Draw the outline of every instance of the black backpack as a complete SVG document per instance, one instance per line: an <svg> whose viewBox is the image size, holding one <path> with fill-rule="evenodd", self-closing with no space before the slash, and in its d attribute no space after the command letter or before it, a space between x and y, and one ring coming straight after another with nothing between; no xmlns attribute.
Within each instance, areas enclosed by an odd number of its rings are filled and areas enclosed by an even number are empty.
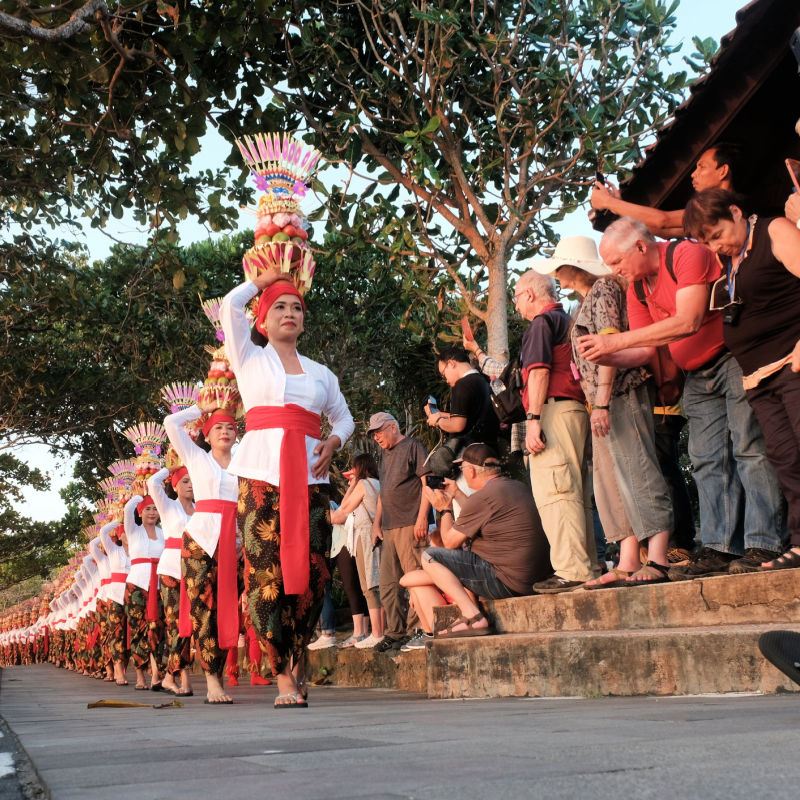
<svg viewBox="0 0 800 800"><path fill-rule="evenodd" d="M508 363L502 372L498 377L504 387L497 393L492 390L490 399L495 412L501 424L509 424L521 422L527 418L522 399L523 383L522 373L517 360Z"/></svg>

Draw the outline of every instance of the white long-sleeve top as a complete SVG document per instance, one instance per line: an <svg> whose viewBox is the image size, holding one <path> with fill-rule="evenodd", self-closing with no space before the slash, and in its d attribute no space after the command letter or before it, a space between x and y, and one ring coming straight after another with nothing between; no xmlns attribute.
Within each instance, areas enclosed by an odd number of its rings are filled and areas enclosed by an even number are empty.
<svg viewBox="0 0 800 800"><path fill-rule="evenodd" d="M85 599L89 601L86 607L86 613L90 613L96 611L96 599L99 592L100 580L98 567L93 556L89 554L84 557L82 569L86 582L86 595Z"/></svg>
<svg viewBox="0 0 800 800"><path fill-rule="evenodd" d="M101 528L100 537L107 554L111 570L111 575L125 575L123 579L114 579L107 585L106 599L124 606L125 585L130 568L130 560L123 546L114 543L109 534L118 526L118 522L110 522Z"/></svg>
<svg viewBox="0 0 800 800"><path fill-rule="evenodd" d="M99 581L99 588L96 596L97 600L105 602L107 599L108 583L111 573L111 568L109 560L105 553L100 548L100 537L96 536L89 543L89 549L96 562L97 566Z"/></svg>
<svg viewBox="0 0 800 800"><path fill-rule="evenodd" d="M77 596L78 610L75 616L79 619L83 619L86 615L90 597L90 593L88 587L89 583L82 564L75 576L75 591Z"/></svg>
<svg viewBox="0 0 800 800"><path fill-rule="evenodd" d="M172 542L176 542L180 545L183 533L190 518L179 500L168 497L164 488L164 482L169 475L169 470L164 468L147 479L148 494L152 497L159 512L161 525L165 539L165 546L158 565L158 574L169 576L176 579L181 579L181 549L167 546Z"/></svg>
<svg viewBox="0 0 800 800"><path fill-rule="evenodd" d="M336 377L327 367L303 356L298 356L304 374L287 376L278 355L270 343L263 349L250 341L250 328L245 313L245 306L259 291L250 280L233 289L223 300L220 315L225 337L225 348L246 410L261 406L283 406L290 403L298 405L309 411L326 416L332 425L331 435L338 436L343 446L354 430L354 423ZM227 470L235 475L265 481L278 487L280 482L280 450L284 431L278 428L246 432ZM319 479L312 476L311 469L317 458L313 451L320 440L306 436L308 484L329 482L328 476Z"/></svg>
<svg viewBox="0 0 800 800"><path fill-rule="evenodd" d="M164 537L161 528L156 526L155 530L157 538L155 540L150 538L144 526L135 524L134 511L143 498L135 494L125 505L124 514L124 527L128 542L128 552L131 563L128 575L127 582L147 591L149 587L151 570L149 563L132 564L135 559L146 558L159 560L164 548Z"/></svg>
<svg viewBox="0 0 800 800"><path fill-rule="evenodd" d="M184 428L185 424L202 416L202 411L197 405L168 416L164 419L164 427L174 448L187 468L192 481L195 503L205 500L215 500L238 501L238 479L220 466L211 453L204 450L195 443ZM219 540L222 517L220 513L195 510L186 523L185 529L197 543L208 555L213 556Z"/></svg>

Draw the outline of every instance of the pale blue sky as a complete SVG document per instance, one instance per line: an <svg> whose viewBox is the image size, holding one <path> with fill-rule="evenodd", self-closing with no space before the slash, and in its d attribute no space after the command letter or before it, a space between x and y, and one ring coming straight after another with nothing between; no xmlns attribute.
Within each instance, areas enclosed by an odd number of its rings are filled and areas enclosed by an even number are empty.
<svg viewBox="0 0 800 800"><path fill-rule="evenodd" d="M675 42L683 42L683 48L675 64L676 69L680 69L680 55L690 55L694 50L691 40L695 34L703 38L710 36L717 40L735 27L735 12L746 4L743 0L683 0L677 11L678 27L673 37ZM57 491L70 480L71 463L56 463L45 446L28 446L17 451L16 455L30 464L48 472L52 478L53 489L48 492L25 492L25 502L18 507L35 520L49 521L61 518L65 509ZM113 240L97 231L90 230L84 238L92 259L104 259L109 253ZM143 243L147 237L147 233L124 221L112 221L114 226L109 226L109 231L115 238L134 243ZM207 238L208 233L205 228L192 221L185 221L180 227L182 244ZM588 232L585 217L582 212L578 212L560 226L561 232L565 234ZM252 227L253 220L252 216L242 216L240 228ZM197 158L201 163L205 155L202 149ZM206 146L205 153L210 151Z"/></svg>

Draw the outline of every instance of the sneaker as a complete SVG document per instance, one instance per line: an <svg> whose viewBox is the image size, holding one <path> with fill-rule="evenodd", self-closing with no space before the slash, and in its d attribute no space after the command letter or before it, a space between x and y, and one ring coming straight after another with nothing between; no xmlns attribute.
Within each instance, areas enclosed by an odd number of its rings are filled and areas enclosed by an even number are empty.
<svg viewBox="0 0 800 800"><path fill-rule="evenodd" d="M668 578L673 581L687 580L699 577L704 577L728 574L728 569L731 562L737 559L737 555L721 552L707 547L703 547L692 556L688 564L681 566L674 566L669 569Z"/></svg>
<svg viewBox="0 0 800 800"><path fill-rule="evenodd" d="M761 571L761 563L771 561L779 557L780 553L761 548L746 548L744 556L738 558L730 563L728 572L731 574L741 574Z"/></svg>
<svg viewBox="0 0 800 800"><path fill-rule="evenodd" d="M677 547L673 548L670 548L667 553L667 561L670 566L682 566L689 563L691 556L689 550L682 548Z"/></svg>
<svg viewBox="0 0 800 800"><path fill-rule="evenodd" d="M355 644L354 647L357 649L368 649L373 648L381 642L382 642L384 637L377 637L371 634L365 638Z"/></svg>
<svg viewBox="0 0 800 800"><path fill-rule="evenodd" d="M420 630L399 648L401 652L406 652L419 649L424 649L427 643L433 641L433 635Z"/></svg>
<svg viewBox="0 0 800 800"><path fill-rule="evenodd" d="M356 635L351 635L345 639L339 646L340 649L344 649L351 648L355 646L360 642L366 639L368 635L354 636Z"/></svg>
<svg viewBox="0 0 800 800"><path fill-rule="evenodd" d="M308 645L308 650L316 650L334 647L337 645L337 640L335 635L331 634L321 634L318 639Z"/></svg>
<svg viewBox="0 0 800 800"><path fill-rule="evenodd" d="M535 593L544 594L552 594L570 591L583 585L584 581L570 581L557 575L554 575L543 581L538 582L533 585L533 589Z"/></svg>
<svg viewBox="0 0 800 800"><path fill-rule="evenodd" d="M399 649L403 642L403 640L396 640L385 636L379 643L375 645L374 650L377 652L387 652L395 649Z"/></svg>

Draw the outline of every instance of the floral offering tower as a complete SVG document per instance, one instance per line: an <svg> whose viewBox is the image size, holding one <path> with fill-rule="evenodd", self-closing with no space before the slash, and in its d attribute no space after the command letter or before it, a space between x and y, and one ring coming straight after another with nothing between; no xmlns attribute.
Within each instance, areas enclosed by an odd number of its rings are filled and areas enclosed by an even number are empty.
<svg viewBox="0 0 800 800"><path fill-rule="evenodd" d="M258 203L254 246L246 252L243 261L245 276L249 279L263 269L275 268L292 279L297 289L302 293L310 289L315 267L313 255L308 243L308 222L300 208L300 203L307 191L307 185L319 163L321 153L287 134L268 133L245 137L237 141L240 151L254 178L257 189L263 193Z"/></svg>

